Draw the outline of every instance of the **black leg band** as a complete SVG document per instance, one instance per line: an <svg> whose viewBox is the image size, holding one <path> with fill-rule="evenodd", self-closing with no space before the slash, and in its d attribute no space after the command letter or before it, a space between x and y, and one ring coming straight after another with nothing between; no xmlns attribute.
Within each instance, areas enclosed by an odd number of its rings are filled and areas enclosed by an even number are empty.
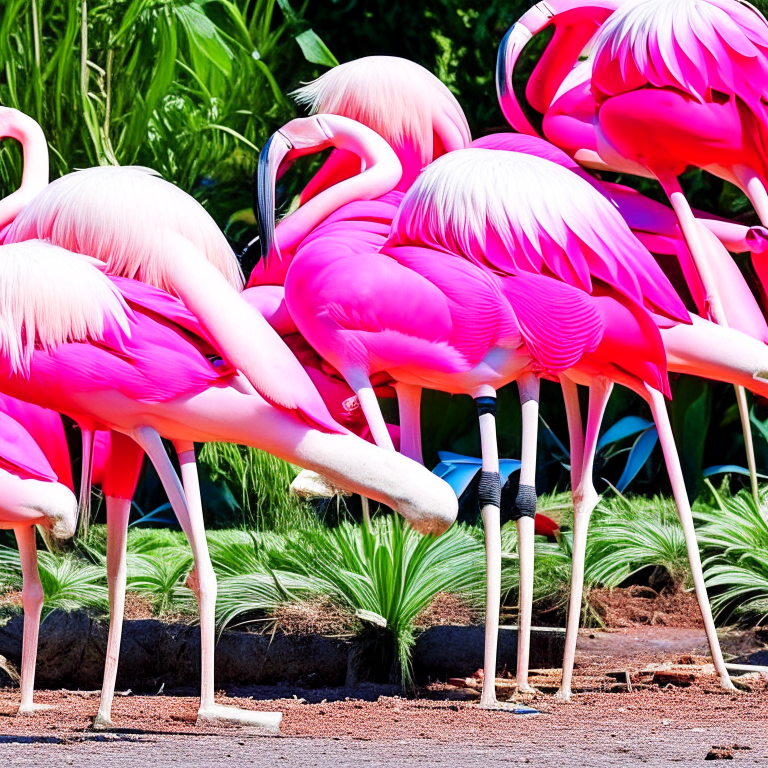
<svg viewBox="0 0 768 768"><path fill-rule="evenodd" d="M500 508L501 496L501 489L500 476L498 472L491 472L481 471L480 479L478 487L478 497L481 509L487 505L493 505Z"/></svg>
<svg viewBox="0 0 768 768"><path fill-rule="evenodd" d="M535 487L521 484L519 488L512 513L512 519L517 520L526 517L535 518L537 506L537 497Z"/></svg>
<svg viewBox="0 0 768 768"><path fill-rule="evenodd" d="M481 416L489 413L495 416L496 414L496 398L483 396L475 398L476 408L477 406L478 416Z"/></svg>

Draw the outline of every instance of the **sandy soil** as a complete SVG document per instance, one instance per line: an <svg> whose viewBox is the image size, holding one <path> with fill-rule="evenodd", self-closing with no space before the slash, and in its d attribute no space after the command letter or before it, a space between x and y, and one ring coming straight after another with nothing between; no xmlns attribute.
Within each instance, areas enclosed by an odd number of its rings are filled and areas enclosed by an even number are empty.
<svg viewBox="0 0 768 768"><path fill-rule="evenodd" d="M382 687L304 692L277 688L228 691L218 701L251 709L283 712L282 737L265 738L237 729L195 725L197 701L193 696L120 696L115 700L114 719L120 730L109 734L94 733L89 726L98 705L98 692L39 691L37 701L54 705L54 710L23 718L14 717L19 692L8 689L0 692L0 750L17 766L100 766L135 765L234 766L243 765L360 766L498 766L514 763L579 766L652 764L698 765L709 755L760 765L768 764L768 680L750 678L747 691L723 692L712 675L699 674L688 687L654 685L621 693L606 672L625 669L643 686L641 671L648 663L699 663L707 660L697 655L703 644L701 631L650 627L607 633L585 633L581 636L575 685L590 692L574 694L572 703L564 704L545 694L526 699L543 713L532 717L477 709L472 690L443 685L430 686L413 699L400 698ZM535 676L540 682L552 678L550 674Z"/></svg>

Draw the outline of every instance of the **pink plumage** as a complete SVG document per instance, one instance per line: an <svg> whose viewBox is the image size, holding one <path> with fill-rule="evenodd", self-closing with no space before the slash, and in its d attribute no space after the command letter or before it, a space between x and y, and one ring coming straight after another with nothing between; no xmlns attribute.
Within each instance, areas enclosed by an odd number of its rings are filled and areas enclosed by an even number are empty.
<svg viewBox="0 0 768 768"><path fill-rule="evenodd" d="M551 275L591 293L593 277L637 303L679 322L689 322L688 313L668 280L649 253L634 236L610 203L584 180L550 162L518 153L495 153L491 163L481 148L448 154L425 170L405 199L394 222L390 243L422 245L448 249L487 267L509 275L521 270ZM479 165L485 178L472 184L465 183Z"/></svg>

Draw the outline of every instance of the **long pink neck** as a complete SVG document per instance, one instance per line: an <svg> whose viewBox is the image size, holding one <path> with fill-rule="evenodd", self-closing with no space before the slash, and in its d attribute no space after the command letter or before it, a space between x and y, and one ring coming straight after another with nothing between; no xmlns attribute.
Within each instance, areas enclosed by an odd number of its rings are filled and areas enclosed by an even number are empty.
<svg viewBox="0 0 768 768"><path fill-rule="evenodd" d="M291 251L326 218L345 205L360 200L370 200L380 197L396 188L402 176L402 168L395 154L386 142L363 125L364 132L343 133L337 130L334 140L335 147L354 152L361 160L365 171L320 192L281 222L275 231L275 239L281 252Z"/></svg>
<svg viewBox="0 0 768 768"><path fill-rule="evenodd" d="M23 151L23 172L21 185L17 190L0 201L0 229L11 223L22 209L27 204L49 184L49 166L47 142L40 126L32 119L21 113L15 113L19 116L8 117L5 124L4 136L15 138L21 142Z"/></svg>

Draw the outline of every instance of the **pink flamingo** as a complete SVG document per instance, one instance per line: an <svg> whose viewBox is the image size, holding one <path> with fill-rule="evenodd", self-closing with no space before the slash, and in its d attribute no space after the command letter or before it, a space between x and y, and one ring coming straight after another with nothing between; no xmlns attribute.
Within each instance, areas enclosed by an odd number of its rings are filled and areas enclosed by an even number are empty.
<svg viewBox="0 0 768 768"><path fill-rule="evenodd" d="M0 209L0 228L5 227L5 243L41 238L68 250L103 260L111 274L137 279L179 297L200 322L220 350L267 400L282 407L299 410L308 421L332 432L337 428L308 376L266 321L238 295L242 288L242 277L237 260L220 230L205 209L191 197L146 169L131 167L99 167L72 173L48 184L48 156L45 135L33 119L16 110L0 106L0 138L10 136L23 143L24 169L21 187L1 202Z"/></svg>
<svg viewBox="0 0 768 768"><path fill-rule="evenodd" d="M697 165L742 186L749 196L767 200L762 183L744 175L743 163L756 167L750 158L758 151L752 138L741 147L742 119L748 134L753 136L762 114L748 83L750 67L763 67L760 50L768 46L768 27L754 10L731 0L697 4L694 0L672 5L661 0L625 3L620 0L557 0L536 5L509 31L500 48L497 71L498 97L508 121L521 132L535 133L512 89L512 71L526 41L550 24L556 27L555 35L529 81L526 92L529 103L544 115L542 130L547 137L585 166L657 177L669 196L690 252L681 254L687 263L692 255L695 268L680 261L701 313L718 323L751 333L745 312L755 316L756 303L738 271L725 267L726 256L701 225L722 238L729 250L750 250L759 276L766 275L762 232L739 229L731 223L699 217L696 222L675 178L689 165ZM744 388L736 387L754 496L757 500L757 478ZM579 55L595 35L595 57L577 63ZM665 140L657 144L648 137L650 113L654 132L662 130ZM719 70L707 53L731 64ZM736 97L743 98L743 117L736 107ZM764 341L764 334L750 334Z"/></svg>
<svg viewBox="0 0 768 768"><path fill-rule="evenodd" d="M23 577L22 602L24 617L21 674L21 699L18 714L28 714L50 707L33 702L35 668L40 619L44 598L43 590L38 571L35 526L44 526L56 539L66 539L73 535L77 517L77 502L73 493L68 449L60 416L53 412L0 394L0 487L3 491L0 506L0 529L13 529L18 545Z"/></svg>
<svg viewBox="0 0 768 768"><path fill-rule="evenodd" d="M297 413L270 404L228 363L217 357L210 339L194 316L176 298L137 281L103 275L92 260L40 242L3 246L0 261L0 296L12 294L17 300L3 303L1 391L69 415L90 430L108 428L131 438L146 451L154 463L193 550L198 585L196 591L200 606L202 649L201 720L228 720L277 729L280 715L246 712L214 704L213 685L214 615L216 584L205 542L193 441L223 440L257 447L324 474L339 486L389 504L420 531L440 533L455 519L457 502L449 486L404 457L385 452L349 434L327 434L310 427ZM125 584L125 537L130 500L108 510L110 538L108 549L112 616L102 701L95 724L109 727L117 659ZM180 486L160 440L161 434L171 440L179 453L184 489ZM120 450L141 455L130 439L125 439ZM116 478L115 485L129 486L133 474ZM119 499L121 488L104 490Z"/></svg>
<svg viewBox="0 0 768 768"><path fill-rule="evenodd" d="M586 451L575 445L574 462L584 465L574 496L578 522L575 526L573 601L568 644L574 646L581 598L586 525L597 498L591 485L591 468L599 424L612 381L626 383L649 400L661 434L697 580L697 592L722 684L729 686L703 584L690 512L661 393L666 391L664 353L655 324L636 302L593 297L564 283L520 271L504 280L487 267L489 260L508 247L526 248L531 259L537 246L550 251L565 227L573 227L577 213L554 214L529 202L542 191L564 186L559 209L594 192L573 175L533 157L514 165L519 187L510 187L512 154L475 150L452 152L429 166L405 196L393 226L393 234L381 253L358 250L340 210L328 216L336 200L346 204L352 191L348 180L314 198L327 218L319 226L314 211L298 208L271 237L268 220L261 226L269 258L279 258L280 232L290 222L288 243L300 242L286 276L286 301L291 317L312 346L342 374L357 394L378 445L387 445L387 437L370 382L371 373L386 372L396 383L469 394L477 399L483 452L483 508L488 566L485 679L481 704L495 707L495 662L499 601L498 457L496 451L494 408L496 388L516 379L520 382L524 419L520 506L535 513L535 499L522 498L532 490L537 426L538 374L560 375L572 401L574 380L593 385ZM321 116L315 129L305 120L294 121L278 131L266 152L273 170L312 129L327 135L326 120L338 139L345 130L344 147L355 148L370 175L378 169L372 157L394 167L397 159L381 138L363 126L332 116ZM531 568L532 520L527 515L519 520L521 571ZM609 226L599 234L577 224L581 241L597 248L617 237ZM619 217L614 213L620 246L641 249ZM413 424L413 403L400 403L403 444ZM525 650L519 654L518 685L528 691ZM392 181L383 172L366 187L381 194ZM562 695L568 697L573 654L568 651ZM660 289L654 297L680 314L681 309ZM529 617L521 618L521 634L528 633ZM579 247L575 232L565 248ZM521 594L521 606L530 604L530 595ZM411 236L407 243L398 237L405 229Z"/></svg>

